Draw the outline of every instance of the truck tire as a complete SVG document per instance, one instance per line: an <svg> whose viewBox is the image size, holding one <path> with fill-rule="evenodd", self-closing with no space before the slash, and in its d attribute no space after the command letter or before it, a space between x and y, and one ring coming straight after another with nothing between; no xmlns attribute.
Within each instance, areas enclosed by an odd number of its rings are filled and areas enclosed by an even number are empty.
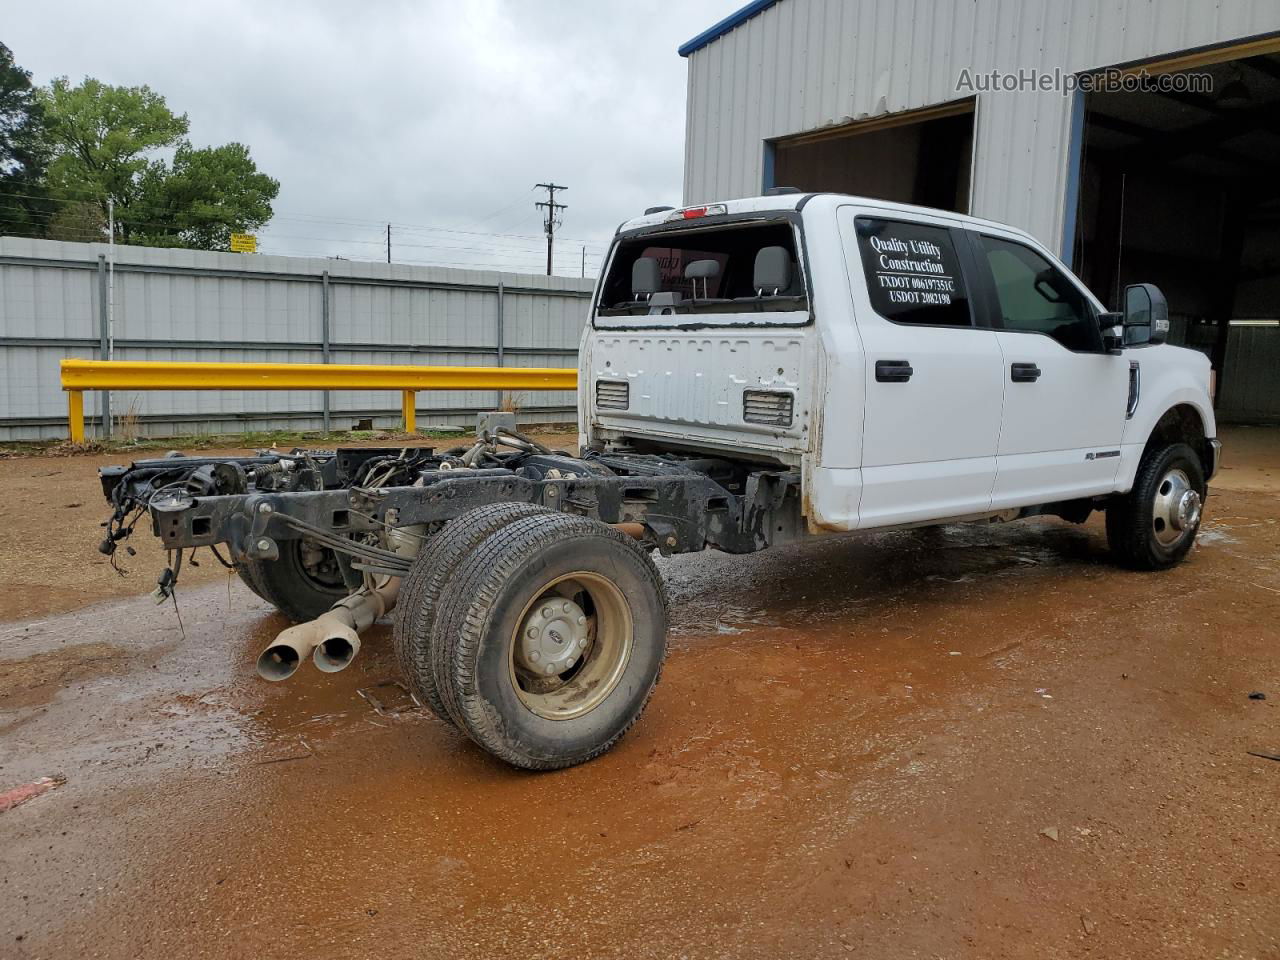
<svg viewBox="0 0 1280 960"><path fill-rule="evenodd" d="M346 582L336 554L330 549L303 539L280 540L280 558L274 561L244 560L236 566L240 578L252 591L295 623L305 622L319 616L351 592Z"/></svg>
<svg viewBox="0 0 1280 960"><path fill-rule="evenodd" d="M1203 502L1207 492L1202 463L1196 452L1186 443L1175 443L1148 450L1139 466L1132 491L1109 504L1106 510L1106 527L1109 546L1119 562L1133 569L1156 570L1169 568L1185 558L1193 544L1200 525Z"/></svg>
<svg viewBox="0 0 1280 960"><path fill-rule="evenodd" d="M559 769L591 760L611 748L637 720L657 683L666 651L667 602L661 578L650 556L635 541L600 522L559 512L522 518L492 534L464 558L439 600L436 635L449 669L435 678L459 726L482 748L515 767L532 770Z"/></svg>
<svg viewBox="0 0 1280 960"><path fill-rule="evenodd" d="M405 579L394 613L393 640L399 666L413 694L440 719L451 724L455 722L441 697L435 678L436 671L437 645L434 639L439 597L460 563L475 547L501 528L523 517L550 511L546 508L527 503L505 502L481 506L456 517L429 539L415 560L410 573Z"/></svg>

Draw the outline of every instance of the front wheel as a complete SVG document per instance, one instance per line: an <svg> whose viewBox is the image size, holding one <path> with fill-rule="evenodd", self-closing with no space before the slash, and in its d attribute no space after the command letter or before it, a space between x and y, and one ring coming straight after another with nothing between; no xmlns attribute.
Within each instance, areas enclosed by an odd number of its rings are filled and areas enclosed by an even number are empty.
<svg viewBox="0 0 1280 960"><path fill-rule="evenodd" d="M439 601L435 640L445 645L442 680L461 726L478 745L516 767L534 770L556 769L588 761L611 748L638 718L655 687L666 652L667 607L660 576L648 553L633 540L601 522L557 513L526 516L493 533L466 556Z"/></svg>
<svg viewBox="0 0 1280 960"><path fill-rule="evenodd" d="M1196 452L1184 442L1148 450L1139 468L1133 488L1129 493L1111 503L1106 509L1106 526L1109 544L1114 554L1125 565L1140 570L1156 570L1171 567L1186 557L1193 545L1200 526L1203 504L1207 489L1202 463Z"/></svg>

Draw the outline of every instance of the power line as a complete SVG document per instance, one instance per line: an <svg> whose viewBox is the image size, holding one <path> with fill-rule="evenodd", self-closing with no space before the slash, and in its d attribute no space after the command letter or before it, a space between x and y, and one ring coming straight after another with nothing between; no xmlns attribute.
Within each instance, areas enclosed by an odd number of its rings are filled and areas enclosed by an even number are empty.
<svg viewBox="0 0 1280 960"><path fill-rule="evenodd" d="M275 221L292 221L330 225L375 226L383 232L389 221L334 216L334 217L273 211L271 219L264 227ZM528 234L482 231L390 221L390 225L399 229L414 231L534 241L543 241L543 236ZM101 201L106 198L96 194L83 197L51 196L12 192L0 193L0 202L12 198L30 199L53 204L68 204ZM143 205L135 201L129 204L129 214L157 216L173 213L169 208ZM175 225L170 221L145 221L131 218L129 222L141 226L160 226L173 229ZM595 240L562 236L561 239L590 246L605 247L606 243ZM50 217L57 215L53 211L28 210L28 215ZM514 204L494 214L494 216L513 208ZM229 221L209 221L231 226ZM522 217L512 222L520 223L527 219Z"/></svg>

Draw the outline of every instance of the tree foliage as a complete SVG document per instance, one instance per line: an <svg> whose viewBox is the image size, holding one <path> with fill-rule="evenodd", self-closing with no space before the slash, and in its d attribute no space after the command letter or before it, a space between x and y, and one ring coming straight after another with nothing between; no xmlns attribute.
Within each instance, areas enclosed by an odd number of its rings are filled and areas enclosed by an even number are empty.
<svg viewBox="0 0 1280 960"><path fill-rule="evenodd" d="M43 181L47 158L43 111L29 72L16 65L11 49L0 42L0 233L37 234L49 217L53 205L46 200Z"/></svg>
<svg viewBox="0 0 1280 960"><path fill-rule="evenodd" d="M28 230L0 230L69 239L105 239L109 200L114 209L117 242L228 251L232 232L252 232L269 221L280 183L258 170L247 146L237 143L198 148L188 141L189 118L170 109L163 96L146 86L114 86L89 77L74 85L65 77L56 78L46 88L32 88L29 74L15 66L7 48L0 46L0 198L10 169L30 178L29 193L49 196L56 205Z"/></svg>
<svg viewBox="0 0 1280 960"><path fill-rule="evenodd" d="M240 143L197 149L184 142L178 146L171 164L152 163L139 180L140 206L148 222L133 224L134 241L161 246L181 246L212 250L229 250L231 233L250 231L266 223L272 215L271 203L280 188L278 182L257 170L247 147Z"/></svg>
<svg viewBox="0 0 1280 960"><path fill-rule="evenodd" d="M120 208L127 208L139 198L139 180L150 165L149 152L176 146L189 129L187 115L174 115L161 96L147 87L115 87L89 77L74 87L62 76L40 91L53 156L46 177L53 193L68 200L86 200L101 204L105 214L108 197Z"/></svg>

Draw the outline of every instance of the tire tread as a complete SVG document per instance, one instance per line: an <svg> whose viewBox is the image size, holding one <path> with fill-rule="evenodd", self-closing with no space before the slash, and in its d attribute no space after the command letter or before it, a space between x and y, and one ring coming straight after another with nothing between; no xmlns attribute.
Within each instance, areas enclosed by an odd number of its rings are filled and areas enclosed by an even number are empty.
<svg viewBox="0 0 1280 960"><path fill-rule="evenodd" d="M445 643L440 652L447 655L448 673L441 677L450 708L456 710L460 726L482 748L510 765L529 770L555 770L587 762L608 751L628 732L641 715L659 681L666 653L664 641L655 675L634 713L605 741L580 754L552 757L535 755L514 742L497 712L478 694L476 664L485 633L503 598L502 589L518 568L544 550L570 537L599 538L620 546L634 558L665 613L669 605L662 579L651 557L633 539L601 522L559 512L522 519L487 538L463 561L453 582L440 598L439 636Z"/></svg>

